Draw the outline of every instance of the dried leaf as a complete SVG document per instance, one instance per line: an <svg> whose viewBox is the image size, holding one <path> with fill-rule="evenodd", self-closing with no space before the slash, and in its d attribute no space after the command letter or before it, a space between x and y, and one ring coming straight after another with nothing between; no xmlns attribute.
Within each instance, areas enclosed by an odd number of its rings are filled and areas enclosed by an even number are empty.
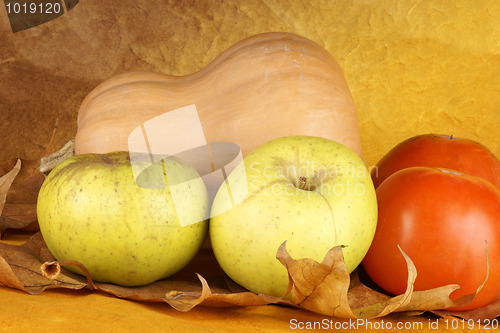
<svg viewBox="0 0 500 333"><path fill-rule="evenodd" d="M276 257L287 269L291 285L291 302L307 309L320 314L345 318L353 318L355 317L350 308L347 296L347 292L349 287L349 274L343 259L342 251L340 246L335 247L328 252L322 262L318 263L311 259L307 259L293 260L286 250L286 243L283 243L278 250Z"/></svg>
<svg viewBox="0 0 500 333"><path fill-rule="evenodd" d="M61 273L61 266L77 266L80 270L84 272L86 279L86 286L92 290L96 290L97 289L92 280L88 271L85 266L78 262L73 260L67 260L63 261L47 261L42 264L40 268L43 277L52 280L57 280Z"/></svg>
<svg viewBox="0 0 500 333"><path fill-rule="evenodd" d="M39 161L20 160L21 167L19 171L5 194L4 205L3 210L0 215L0 233L8 229L17 229L38 230L38 225L36 219L36 203L39 190L45 178L43 174L39 172ZM10 160L2 163L0 169L6 168L4 166L10 164Z"/></svg>
<svg viewBox="0 0 500 333"><path fill-rule="evenodd" d="M14 180L18 174L21 169L21 163L22 163L20 159L18 159L14 167L8 172L0 178L0 235L6 229L2 228L1 218L4 211L8 192Z"/></svg>
<svg viewBox="0 0 500 333"><path fill-rule="evenodd" d="M53 261L54 259L46 247L41 234L37 233L25 244L18 246L8 244L0 243L0 257L3 265L0 269L0 283L11 287L25 291L31 294L38 294L49 288L56 288L61 287L73 289L80 289L85 287L85 279L75 274L70 273L62 274L55 280L50 280L44 277L40 269L42 262L49 261Z"/></svg>
<svg viewBox="0 0 500 333"><path fill-rule="evenodd" d="M10 188L15 178L19 172L21 168L21 161L22 160L18 159L15 165L11 170L1 177L0 178L0 216L2 212L3 211L7 196L8 191Z"/></svg>
<svg viewBox="0 0 500 333"><path fill-rule="evenodd" d="M22 245L13 245L0 243L0 284L13 288L23 290L32 294L38 294L49 288L59 288L80 289L85 288L98 289L120 297L146 301L162 301L161 299L165 294L164 283L154 283L150 285L137 288L128 288L102 283L94 285L89 279L70 272L60 267L69 264L80 265L75 262L57 262L48 249L42 237L41 233L37 233ZM178 281L174 286L178 286Z"/></svg>
<svg viewBox="0 0 500 333"><path fill-rule="evenodd" d="M164 302L163 297L164 299L165 294L173 290L182 290L187 291L191 290L191 292L201 294L201 288L199 284L190 281L176 280L161 280L145 286L135 287L124 287L112 284L100 283L95 283L97 289L120 298L128 299L132 300L150 302Z"/></svg>
<svg viewBox="0 0 500 333"><path fill-rule="evenodd" d="M74 155L74 139L69 140L61 149L53 153L46 155L41 158L40 162L39 171L44 174L47 174L53 169L61 162L66 159Z"/></svg>
<svg viewBox="0 0 500 333"><path fill-rule="evenodd" d="M74 261L56 262L43 241L41 234L37 233L25 244L17 246L0 243L0 284L12 288L20 289L32 294L38 294L47 288L94 289L122 298L140 301L155 302L166 302L179 311L188 311L197 306L223 307L280 304L297 307L325 315L347 318L372 318L384 316L393 312L405 312L414 315L430 310L441 316L457 314L436 309L458 304L449 299L450 293L457 289L457 284L425 291L413 292L413 286L416 276L416 269L408 256L400 249L407 262L409 273L406 293L392 298L363 284L355 273L349 275L343 259L341 246L330 249L321 264L308 258L295 260L287 253L285 243L278 249L277 258L289 269L291 301L267 295L258 295L245 290L224 276L210 249L203 249L185 269L171 278L140 287L124 287L105 283L93 282L88 273L86 277L74 274L64 269L64 265L75 265L86 271L80 263ZM462 318L484 319L492 318L500 313L500 299L483 309L461 312ZM194 274L199 268L203 274ZM210 277L210 282L202 275ZM469 302L473 295L468 295ZM461 301L468 301L466 296Z"/></svg>
<svg viewBox="0 0 500 333"><path fill-rule="evenodd" d="M381 317L393 312L399 311L410 303L412 298L413 288L415 280L417 276L416 268L411 260L403 251L398 244L398 247L404 258L406 262L408 271L407 287L405 293L375 304L359 308L353 311L358 318L372 318ZM410 309L413 310L420 310L418 309Z"/></svg>
<svg viewBox="0 0 500 333"><path fill-rule="evenodd" d="M165 295L164 300L174 308L180 311L188 311L198 305L217 307L240 306L264 305L281 302L281 298L261 294L259 295L249 292L243 292L233 293L224 289L211 289L206 281L201 275L197 274L199 279L202 284L202 289L201 293L197 292L189 292L173 290L169 292Z"/></svg>
<svg viewBox="0 0 500 333"><path fill-rule="evenodd" d="M12 271L11 267L7 261L1 256L0 257L0 284L8 287L25 291L27 291L21 283L14 272ZM1 248L0 250L0 256L1 254Z"/></svg>
<svg viewBox="0 0 500 333"><path fill-rule="evenodd" d="M288 270L290 280L292 284L291 293L292 302L311 311L321 314L343 318L373 318L385 315L395 311L400 307L406 305L409 301L417 271L409 258L404 254L407 261L409 271L408 286L405 294L353 310L350 305L348 295L350 283L350 277L344 261L341 246L334 247L326 255L321 264L311 259L303 259L295 260L290 257L286 250L286 243L283 243L278 250L277 257ZM368 295L366 291L364 296Z"/></svg>
<svg viewBox="0 0 500 333"><path fill-rule="evenodd" d="M0 218L0 231L4 231L7 229L21 229L29 231L35 231L39 230L39 229L36 217L36 203L28 204L19 204L5 203L4 209Z"/></svg>
<svg viewBox="0 0 500 333"><path fill-rule="evenodd" d="M76 261L56 261L48 249L40 233L36 233L29 241L22 245L13 245L0 243L0 284L8 287L22 290L32 294L38 294L49 288L60 288L79 289L86 288L98 290L123 298L141 301L158 302L165 302L182 311L186 311L195 306L201 304L211 306L224 306L268 304L279 301L279 299L265 296L259 296L249 292L233 293L227 288L224 277L219 274L221 268L207 267L206 263L217 265L214 257L207 258L207 252L202 251L193 261L191 265L169 279L157 282L141 287L124 287L107 283L93 282L88 274L84 277L70 272L63 267L67 265L76 265L86 273L85 267ZM201 284L186 277L194 268L192 267L207 268L206 276L212 276L212 290L208 285L207 280L198 274L193 277L198 278ZM213 277L214 273L219 275Z"/></svg>
<svg viewBox="0 0 500 333"><path fill-rule="evenodd" d="M33 160L17 159L22 164L16 175L11 181L10 185L4 191L0 188L0 234L7 229L22 229L32 231L40 230L39 229L36 217L36 204L39 190L46 176L40 170L41 159ZM50 140L46 148L41 157L54 153L54 140L58 127L58 122L57 120ZM8 160L0 163L0 174L4 173L12 168L13 160ZM5 195L2 202L2 194Z"/></svg>
<svg viewBox="0 0 500 333"><path fill-rule="evenodd" d="M493 319L500 316L500 296L491 303L485 306L480 308L463 311L457 311L437 310L432 312L437 315L442 317L445 316L452 316L461 318L467 320L481 321L485 321Z"/></svg>
<svg viewBox="0 0 500 333"><path fill-rule="evenodd" d="M352 284L345 264L340 246L335 247L328 252L321 263L308 259L293 260L286 251L286 243L283 243L278 250L277 257L288 270L291 286L291 294L292 302L309 310L320 314L344 318L372 318L381 317L393 312L411 311L421 312L442 309L448 307L466 304L471 301L475 294L465 296L455 302L450 299L450 294L460 286L456 285L449 285L425 291L413 291L413 287L417 274L416 268L410 258L399 248L407 263L408 273L407 288L404 294L393 297L386 296L374 290L362 285L356 275Z"/></svg>
<svg viewBox="0 0 500 333"><path fill-rule="evenodd" d="M350 276L350 284L349 288L348 295L349 304L351 308L361 308L370 305L383 302L391 298L391 297L381 292L375 290L362 283L359 276L361 268L357 268Z"/></svg>

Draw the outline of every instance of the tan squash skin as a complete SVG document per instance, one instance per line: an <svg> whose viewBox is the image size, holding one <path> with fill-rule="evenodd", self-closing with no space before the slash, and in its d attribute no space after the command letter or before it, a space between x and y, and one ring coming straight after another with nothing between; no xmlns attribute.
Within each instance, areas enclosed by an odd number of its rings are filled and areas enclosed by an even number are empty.
<svg viewBox="0 0 500 333"><path fill-rule="evenodd" d="M324 137L344 144L361 156L361 149L357 117L351 94L339 65L327 51L308 39L288 33L266 33L245 39L223 52L201 71L185 76L173 76L150 72L131 72L116 76L97 86L84 100L80 108L78 118L78 129L75 141L75 154L90 153L103 153L119 150L128 150L128 136L132 130L146 121L168 111L192 104L196 105L207 142L232 142L241 146L243 157L262 144L275 138L294 135L308 135Z"/></svg>

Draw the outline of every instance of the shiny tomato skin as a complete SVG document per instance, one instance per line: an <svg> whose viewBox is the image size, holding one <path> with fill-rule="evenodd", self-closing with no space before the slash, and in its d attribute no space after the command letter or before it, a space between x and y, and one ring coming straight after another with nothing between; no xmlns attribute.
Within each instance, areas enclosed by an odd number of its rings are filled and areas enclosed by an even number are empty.
<svg viewBox="0 0 500 333"><path fill-rule="evenodd" d="M388 177L376 190L379 209L377 230L371 246L363 261L363 265L370 278L380 287L393 294L401 294L405 291L408 277L406 264L396 244L411 258L417 268L417 276L414 291L429 289L449 284L459 284L462 288L450 294L453 301L464 295L474 293L483 282L486 276L487 269L485 248L487 244L490 268L489 277L485 285L470 304L452 309L461 310L476 308L488 304L500 294L500 191L487 181L479 177L462 174L452 170L426 167L414 167L401 170Z"/></svg>
<svg viewBox="0 0 500 333"><path fill-rule="evenodd" d="M464 173L481 177L491 182L500 190L500 161L485 146L472 140L445 135L435 134L425 134L415 136L404 141L397 145L386 154L377 164L375 168L372 168L372 179L376 188L389 176L395 172L408 167L419 166L436 167L452 169Z"/></svg>

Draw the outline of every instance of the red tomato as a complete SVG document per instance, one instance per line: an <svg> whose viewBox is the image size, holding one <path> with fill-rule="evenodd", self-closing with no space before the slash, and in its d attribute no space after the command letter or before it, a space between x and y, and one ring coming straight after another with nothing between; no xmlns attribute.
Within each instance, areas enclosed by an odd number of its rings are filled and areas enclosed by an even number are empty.
<svg viewBox="0 0 500 333"><path fill-rule="evenodd" d="M454 310L464 310L478 307L488 304L500 294L500 191L489 182L479 177L462 174L452 170L426 167L412 167L396 172L385 180L376 190L379 208L378 223L373 243L363 261L364 268L373 281L388 292L401 295L405 291L408 277L406 263L396 245L397 243L415 264L417 271L415 290L425 290L449 284L459 284L462 288L450 294L453 301L464 295L474 293L485 279L487 270L485 247L486 241L490 265L489 278L483 288L469 305L454 308Z"/></svg>
<svg viewBox="0 0 500 333"><path fill-rule="evenodd" d="M372 178L376 188L389 176L397 171L408 167L417 166L438 167L452 169L464 173L481 177L489 181L500 190L500 163L492 153L484 146L477 142L471 140L442 135L432 134L424 134L407 139L399 144L386 154L372 170Z"/></svg>

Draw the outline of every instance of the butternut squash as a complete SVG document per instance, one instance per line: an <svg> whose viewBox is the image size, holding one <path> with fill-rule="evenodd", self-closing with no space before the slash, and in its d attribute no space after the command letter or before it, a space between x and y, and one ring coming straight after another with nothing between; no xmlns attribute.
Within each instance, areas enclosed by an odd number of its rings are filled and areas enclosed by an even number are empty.
<svg viewBox="0 0 500 333"><path fill-rule="evenodd" d="M77 134L75 140L75 153L104 153L119 150L128 150L127 138L134 129L150 119L172 110L192 104L196 106L206 142L231 142L239 145L244 156L262 144L275 138L294 135L307 135L324 137L344 144L361 156L361 149L357 118L354 103L340 67L332 56L322 47L308 39L288 33L265 33L242 40L222 53L203 69L187 76L173 76L152 72L129 72L111 78L96 87L84 100L79 110Z"/></svg>

